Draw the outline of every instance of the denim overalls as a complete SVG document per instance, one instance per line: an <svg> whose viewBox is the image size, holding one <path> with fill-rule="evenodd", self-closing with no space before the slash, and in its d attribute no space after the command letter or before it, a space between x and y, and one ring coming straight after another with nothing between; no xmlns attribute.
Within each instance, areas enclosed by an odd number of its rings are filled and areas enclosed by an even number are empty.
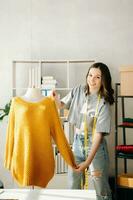
<svg viewBox="0 0 133 200"><path fill-rule="evenodd" d="M73 148L73 152L75 156L75 160L77 164L78 164L86 160L85 156L84 137L84 132L82 124L83 124L83 115L81 112L82 108L86 101L88 102L87 115L87 120L89 128L88 135L88 145L87 149L88 153L90 152L92 143L92 132L93 120L94 118L98 95L96 94L90 95L86 97L84 91L84 86L79 86L74 88L73 89L66 97L64 97L61 101L67 106L65 107L69 109L69 112L68 121L76 126L74 139ZM93 181L96 192L97 200L112 200L110 188L108 182L108 177L109 161L107 147L105 138L103 136L103 140L94 158L89 167L89 171ZM110 131L110 107L108 103L106 103L103 97L100 101L98 108L98 114L95 134L100 133L104 135L108 135ZM75 172L71 169L69 169L68 174L68 185L69 189L81 189L81 180L83 177L83 173L79 173L81 174ZM94 174L95 171L95 176Z"/></svg>

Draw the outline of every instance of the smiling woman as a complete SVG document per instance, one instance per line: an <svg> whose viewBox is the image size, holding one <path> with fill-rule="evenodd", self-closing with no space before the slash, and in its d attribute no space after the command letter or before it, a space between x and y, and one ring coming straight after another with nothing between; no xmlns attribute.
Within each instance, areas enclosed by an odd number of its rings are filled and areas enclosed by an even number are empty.
<svg viewBox="0 0 133 200"><path fill-rule="evenodd" d="M110 72L107 66L103 63L94 63L89 69L86 78L86 86L78 86L72 89L72 91L60 101L55 91L53 96L60 108L64 107L69 109L68 121L75 125L75 134L73 146L73 150L78 167L75 171L69 170L68 176L69 188L72 189L77 189L88 188L88 167L93 181L95 190L96 190L97 200L101 200L105 199L110 200L112 199L110 188L108 182L108 176L109 162L107 146L104 136L110 134L110 126L111 122L110 120L111 116L110 111L110 105L114 103L114 99L113 95L114 91L111 85L111 77ZM84 180L84 175L85 177L85 183Z"/></svg>

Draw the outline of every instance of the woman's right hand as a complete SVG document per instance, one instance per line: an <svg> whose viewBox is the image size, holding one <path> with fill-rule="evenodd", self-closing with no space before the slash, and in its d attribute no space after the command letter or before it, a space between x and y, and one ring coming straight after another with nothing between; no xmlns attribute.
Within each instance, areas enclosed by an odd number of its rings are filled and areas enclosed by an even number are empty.
<svg viewBox="0 0 133 200"><path fill-rule="evenodd" d="M51 94L51 96L56 100L54 101L59 101L59 96L55 90L53 90Z"/></svg>
<svg viewBox="0 0 133 200"><path fill-rule="evenodd" d="M58 108L62 107L61 106L60 97L59 99L59 95L54 89L51 94L52 97L55 101Z"/></svg>
<svg viewBox="0 0 133 200"><path fill-rule="evenodd" d="M53 89L51 94L54 98L59 95L57 93L55 90L54 90Z"/></svg>

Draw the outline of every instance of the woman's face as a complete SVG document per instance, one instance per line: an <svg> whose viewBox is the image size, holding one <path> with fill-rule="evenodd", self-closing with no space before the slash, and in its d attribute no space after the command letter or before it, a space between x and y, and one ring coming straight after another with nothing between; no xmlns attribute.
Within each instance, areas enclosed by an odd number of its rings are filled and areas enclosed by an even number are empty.
<svg viewBox="0 0 133 200"><path fill-rule="evenodd" d="M100 90L101 86L101 82L102 84L101 79L101 75L102 77L101 70L98 68L91 68L88 75L87 80L87 84L89 85L90 93L96 92Z"/></svg>

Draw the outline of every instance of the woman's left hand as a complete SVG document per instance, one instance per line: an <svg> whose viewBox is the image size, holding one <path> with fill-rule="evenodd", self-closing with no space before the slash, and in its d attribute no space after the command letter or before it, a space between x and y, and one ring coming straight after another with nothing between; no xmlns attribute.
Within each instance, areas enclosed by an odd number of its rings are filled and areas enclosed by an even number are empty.
<svg viewBox="0 0 133 200"><path fill-rule="evenodd" d="M81 163L77 166L77 170L76 168L75 171L80 173L81 172L85 170L88 166L88 163L85 161Z"/></svg>

